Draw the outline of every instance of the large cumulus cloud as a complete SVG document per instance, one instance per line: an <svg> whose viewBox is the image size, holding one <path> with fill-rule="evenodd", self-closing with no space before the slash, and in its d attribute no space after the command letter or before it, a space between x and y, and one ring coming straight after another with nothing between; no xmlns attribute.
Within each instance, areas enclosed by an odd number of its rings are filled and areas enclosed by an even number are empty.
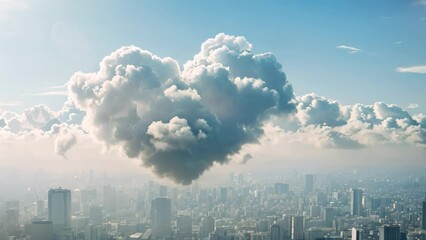
<svg viewBox="0 0 426 240"><path fill-rule="evenodd" d="M287 81L281 66L273 55L269 53L256 55L251 52L252 45L244 38L221 34L203 43L200 52L184 65L182 72L177 62L170 58L162 58L135 46L123 47L101 60L99 71L94 73L75 73L68 83L70 98L77 107L87 113L82 125L99 140L108 145L119 145L129 157L142 159L144 165L152 168L158 175L170 178L180 183L188 184L216 162L221 163L228 161L230 156L238 152L244 144L256 142L263 132L261 123L272 114L288 113L294 110L292 87Z"/></svg>
<svg viewBox="0 0 426 240"><path fill-rule="evenodd" d="M294 120L298 126L296 129L282 129L282 133L292 137L292 141L306 142L318 147L335 148L356 148L381 145L390 145L394 144L403 145L414 145L426 147L426 138L425 117L422 115L412 116L400 107L394 104L389 104L381 102L377 102L371 105L357 104L350 106L343 105L337 101L313 94L309 94L297 97L296 101L297 109Z"/></svg>

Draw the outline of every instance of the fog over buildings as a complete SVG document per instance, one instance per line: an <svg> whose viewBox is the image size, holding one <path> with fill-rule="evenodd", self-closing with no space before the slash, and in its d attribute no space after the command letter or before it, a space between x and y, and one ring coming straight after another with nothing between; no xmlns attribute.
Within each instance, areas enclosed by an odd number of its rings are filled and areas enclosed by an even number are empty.
<svg viewBox="0 0 426 240"><path fill-rule="evenodd" d="M309 1L162 1L118 1L0 0L0 240L358 240L426 240L426 41L426 0L390 1L325 0L315 6Z"/></svg>
<svg viewBox="0 0 426 240"><path fill-rule="evenodd" d="M18 189L14 195L2 195L0 202L0 239L41 239L45 240L62 239L88 240L95 239L163 239L196 240L200 239L281 240L317 240L321 239L344 240L348 239L359 240L369 239L374 240L426 239L426 230L424 226L426 176L424 172L385 175L354 172L302 173L297 172L274 175L255 176L251 174L231 173L215 184L201 184L196 182L189 186L173 185L132 177L109 176L92 170L91 174L80 175L68 180L57 180L61 187L51 188L46 185L39 185L38 189ZM313 189L306 189L306 176L312 179Z"/></svg>

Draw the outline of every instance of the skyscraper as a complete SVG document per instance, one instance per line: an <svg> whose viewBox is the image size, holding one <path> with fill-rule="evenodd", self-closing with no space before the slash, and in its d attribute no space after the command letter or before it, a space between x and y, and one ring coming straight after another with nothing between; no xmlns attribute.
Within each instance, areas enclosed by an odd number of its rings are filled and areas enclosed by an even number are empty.
<svg viewBox="0 0 426 240"><path fill-rule="evenodd" d="M281 240L280 231L280 226L276 224L273 224L270 229L271 236L271 240Z"/></svg>
<svg viewBox="0 0 426 240"><path fill-rule="evenodd" d="M213 217L209 216L208 216L202 219L202 238L208 238L210 233L213 233L215 230L215 219Z"/></svg>
<svg viewBox="0 0 426 240"><path fill-rule="evenodd" d="M379 240L400 240L400 227L397 225L385 225L381 227L379 233Z"/></svg>
<svg viewBox="0 0 426 240"><path fill-rule="evenodd" d="M115 188L109 185L107 185L103 187L103 207L106 212L115 212L116 210L116 199Z"/></svg>
<svg viewBox="0 0 426 240"><path fill-rule="evenodd" d="M335 214L334 213L334 208L330 207L326 207L325 209L324 207L324 215L325 227L333 227L333 222Z"/></svg>
<svg viewBox="0 0 426 240"><path fill-rule="evenodd" d="M303 216L292 216L291 223L291 239L294 240L303 240L304 224L304 220Z"/></svg>
<svg viewBox="0 0 426 240"><path fill-rule="evenodd" d="M314 188L314 176L312 174L309 174L305 175L305 191L308 192L313 192Z"/></svg>
<svg viewBox="0 0 426 240"><path fill-rule="evenodd" d="M351 189L351 214L357 216L361 216L363 215L362 200L363 193L362 189Z"/></svg>
<svg viewBox="0 0 426 240"><path fill-rule="evenodd" d="M171 234L171 203L170 199L166 198L157 198L153 200L152 199L151 210L151 221L152 235L152 239L155 240L159 238L169 237Z"/></svg>
<svg viewBox="0 0 426 240"><path fill-rule="evenodd" d="M52 221L53 224L61 224L65 228L71 228L71 191L67 189L57 188L59 189L50 189L48 193L48 205L49 221Z"/></svg>
<svg viewBox="0 0 426 240"><path fill-rule="evenodd" d="M426 230L426 200L422 202L422 229L425 230Z"/></svg>
<svg viewBox="0 0 426 240"><path fill-rule="evenodd" d="M177 239L180 240L191 239L192 237L192 220L191 216L183 215L179 215L181 216L177 216L176 221Z"/></svg>
<svg viewBox="0 0 426 240"><path fill-rule="evenodd" d="M363 240L363 230L361 229L356 229L354 226L352 229L352 240Z"/></svg>

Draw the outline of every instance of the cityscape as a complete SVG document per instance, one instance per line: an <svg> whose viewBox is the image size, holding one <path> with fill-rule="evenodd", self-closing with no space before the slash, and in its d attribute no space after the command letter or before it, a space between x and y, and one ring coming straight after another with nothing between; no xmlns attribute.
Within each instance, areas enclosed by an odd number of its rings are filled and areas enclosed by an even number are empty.
<svg viewBox="0 0 426 240"><path fill-rule="evenodd" d="M99 185L103 178L92 173L88 176L74 180L73 186L80 184L81 188L70 189L65 186L28 192L18 199L10 199L3 197L1 201L0 240L108 240L112 239L179 240L315 240L323 239L334 240L424 240L426 236L426 197L425 193L426 175L422 173L409 175L372 176L355 172L320 174L307 174L295 173L282 176L255 177L251 174L240 174L232 173L219 186L201 186L196 182L188 186L167 186L155 181L118 185Z"/></svg>
<svg viewBox="0 0 426 240"><path fill-rule="evenodd" d="M0 240L357 240L426 240L426 0L89 0L0 0Z"/></svg>

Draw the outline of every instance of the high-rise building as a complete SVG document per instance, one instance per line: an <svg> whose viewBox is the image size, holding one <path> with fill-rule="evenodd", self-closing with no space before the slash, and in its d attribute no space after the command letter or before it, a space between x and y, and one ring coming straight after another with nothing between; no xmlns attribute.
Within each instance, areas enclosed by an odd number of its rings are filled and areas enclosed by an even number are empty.
<svg viewBox="0 0 426 240"><path fill-rule="evenodd" d="M35 221L30 224L25 225L25 234L30 237L31 240L53 240L54 238L54 228L52 222L53 221Z"/></svg>
<svg viewBox="0 0 426 240"><path fill-rule="evenodd" d="M90 223L97 225L101 225L103 223L103 219L102 208L101 206L92 205L94 206L90 206L89 211L89 219Z"/></svg>
<svg viewBox="0 0 426 240"><path fill-rule="evenodd" d="M426 200L422 202L422 229L425 230L426 230Z"/></svg>
<svg viewBox="0 0 426 240"><path fill-rule="evenodd" d="M303 240L304 224L304 220L303 216L292 216L291 223L291 239L294 240Z"/></svg>
<svg viewBox="0 0 426 240"><path fill-rule="evenodd" d="M99 236L98 229L92 225L87 225L85 229L84 239L87 240L98 240L99 238Z"/></svg>
<svg viewBox="0 0 426 240"><path fill-rule="evenodd" d="M324 233L322 229L320 228L316 228L312 227L306 231L306 233L305 240L315 240L324 238Z"/></svg>
<svg viewBox="0 0 426 240"><path fill-rule="evenodd" d="M220 190L219 201L222 203L226 203L227 199L227 188L225 187L221 187Z"/></svg>
<svg viewBox="0 0 426 240"><path fill-rule="evenodd" d="M115 212L116 210L116 197L115 188L109 185L107 185L103 187L103 207L106 212Z"/></svg>
<svg viewBox="0 0 426 240"><path fill-rule="evenodd" d="M275 189L275 194L284 194L288 192L289 190L289 185L284 183L275 183L274 187Z"/></svg>
<svg viewBox="0 0 426 240"><path fill-rule="evenodd" d="M281 240L280 230L280 226L276 224L273 224L270 229L271 239L272 240Z"/></svg>
<svg viewBox="0 0 426 240"><path fill-rule="evenodd" d="M329 228L333 227L333 222L335 215L334 210L335 209L331 207L328 207L324 208L324 217L325 227L331 227Z"/></svg>
<svg viewBox="0 0 426 240"><path fill-rule="evenodd" d="M314 188L314 176L311 174L306 174L305 177L305 191L308 192L313 192Z"/></svg>
<svg viewBox="0 0 426 240"><path fill-rule="evenodd" d="M152 235L152 239L155 240L159 238L169 237L171 234L171 200L167 198L157 198L152 200L151 209L151 221Z"/></svg>
<svg viewBox="0 0 426 240"><path fill-rule="evenodd" d="M379 233L379 240L400 240L400 229L399 225L385 225L381 227Z"/></svg>
<svg viewBox="0 0 426 240"><path fill-rule="evenodd" d="M363 240L363 230L361 229L356 229L354 226L352 229L352 240Z"/></svg>
<svg viewBox="0 0 426 240"><path fill-rule="evenodd" d="M48 209L49 221L52 221L53 224L59 224L63 226L63 228L71 228L71 191L67 189L57 188L59 189L50 189L48 193Z"/></svg>
<svg viewBox="0 0 426 240"><path fill-rule="evenodd" d="M202 238L208 238L210 233L213 233L215 230L215 219L213 217L209 216L202 218Z"/></svg>
<svg viewBox="0 0 426 240"><path fill-rule="evenodd" d="M361 216L363 215L362 200L363 193L362 189L351 189L351 205L350 203L351 210L351 214L357 216Z"/></svg>
<svg viewBox="0 0 426 240"><path fill-rule="evenodd" d="M177 216L176 220L176 224L177 238L179 240L191 239L192 237L192 220L191 216L183 215L179 215L181 216Z"/></svg>
<svg viewBox="0 0 426 240"><path fill-rule="evenodd" d="M167 197L168 193L167 192L167 186L161 185L159 187L159 197Z"/></svg>

